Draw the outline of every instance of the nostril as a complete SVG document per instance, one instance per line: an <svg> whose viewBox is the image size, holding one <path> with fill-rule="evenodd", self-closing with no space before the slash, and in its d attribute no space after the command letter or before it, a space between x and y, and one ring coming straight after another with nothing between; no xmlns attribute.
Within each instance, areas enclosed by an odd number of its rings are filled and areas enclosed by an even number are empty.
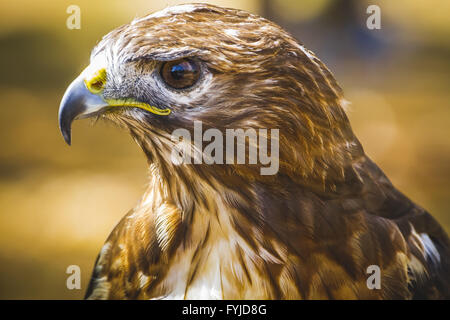
<svg viewBox="0 0 450 320"><path fill-rule="evenodd" d="M98 70L94 76L89 80L85 80L85 84L88 90L92 93L96 94L100 93L103 89L105 85L106 81L106 71L103 67L102 69Z"/></svg>
<svg viewBox="0 0 450 320"><path fill-rule="evenodd" d="M98 91L102 91L101 90L103 87L104 86L103 82L99 81L97 81L90 84L92 90Z"/></svg>

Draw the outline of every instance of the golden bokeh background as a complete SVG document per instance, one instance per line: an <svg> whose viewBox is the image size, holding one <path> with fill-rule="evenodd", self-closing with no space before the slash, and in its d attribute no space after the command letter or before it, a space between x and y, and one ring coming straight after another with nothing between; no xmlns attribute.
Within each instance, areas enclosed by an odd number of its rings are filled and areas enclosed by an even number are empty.
<svg viewBox="0 0 450 320"><path fill-rule="evenodd" d="M103 123L92 124L89 120L75 122L73 128L73 146L69 148L64 142L58 130L57 117L59 103L66 87L88 62L90 50L106 32L137 17L183 1L136 0L132 1L118 0L86 1L17 0L0 2L0 299L82 299L97 254L108 234L123 215L135 205L145 188L147 172L146 162L139 149L125 132ZM450 89L449 73L450 69L450 2L446 0L425 1L417 0L376 1L382 12L382 30L366 29L366 8L372 2L361 0L218 0L208 2L258 13L281 24L312 50L330 67L352 103L349 114L353 127L368 153L398 187L415 201L429 210L449 232L450 228ZM82 290L66 289L66 268L70 265L80 265L82 275ZM71 3L81 7L81 30L66 29L67 8Z"/></svg>

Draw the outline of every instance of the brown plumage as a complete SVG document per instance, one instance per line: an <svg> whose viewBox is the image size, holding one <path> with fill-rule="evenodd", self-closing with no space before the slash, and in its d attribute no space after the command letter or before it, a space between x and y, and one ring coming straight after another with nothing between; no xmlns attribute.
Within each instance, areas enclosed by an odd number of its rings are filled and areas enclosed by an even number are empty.
<svg viewBox="0 0 450 320"><path fill-rule="evenodd" d="M61 128L66 139L70 142L70 123L77 116L96 115L114 122L127 129L145 153L150 167L150 184L140 203L123 218L109 237L99 255L86 296L92 299L216 298L233 299L379 299L450 298L449 240L445 232L428 212L412 202L394 187L380 169L365 154L346 117L342 91L325 65L281 28L269 21L246 12L203 4L172 7L122 26L105 36L93 51L90 66L80 77L85 81L91 79L97 70L106 69L106 79L91 83L94 88L83 101L73 98L74 84L67 92L60 109ZM279 128L279 171L274 175L260 175L261 164L174 164L170 157L175 144L170 135L178 127L193 131L195 121L202 121L204 130L214 127L222 132L231 128ZM160 71L168 61L196 61L201 73L193 85L181 90L168 87ZM110 101L144 102L161 110L168 108L170 115L158 115L126 103L120 108L112 108ZM367 285L367 267L378 265L381 272L381 289L369 289ZM100 107L97 96L111 105Z"/></svg>

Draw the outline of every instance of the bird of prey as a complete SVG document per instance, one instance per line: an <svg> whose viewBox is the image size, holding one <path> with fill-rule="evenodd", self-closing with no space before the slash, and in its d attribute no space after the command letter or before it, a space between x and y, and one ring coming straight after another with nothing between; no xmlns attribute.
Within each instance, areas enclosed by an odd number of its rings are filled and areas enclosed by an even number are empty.
<svg viewBox="0 0 450 320"><path fill-rule="evenodd" d="M315 55L276 24L254 14L205 4L189 4L171 7L135 20L110 32L93 49L89 65L69 86L62 99L59 112L60 129L67 143L71 143L71 124L74 119L89 117L104 118L126 129L144 152L149 164L149 186L139 203L118 223L99 253L86 295L90 299L429 299L450 299L450 243L446 232L429 213L396 189L376 164L369 159L352 130L344 109L346 102L341 89L330 71ZM175 163L172 152L182 144L195 155L206 150L187 139L173 140L173 132L180 128L194 135L195 124L201 122L203 130L212 129L225 135L228 129L278 129L278 168L275 174L261 174L262 162L250 163L247 153L243 161L191 162ZM379 270L378 286L374 277Z"/></svg>

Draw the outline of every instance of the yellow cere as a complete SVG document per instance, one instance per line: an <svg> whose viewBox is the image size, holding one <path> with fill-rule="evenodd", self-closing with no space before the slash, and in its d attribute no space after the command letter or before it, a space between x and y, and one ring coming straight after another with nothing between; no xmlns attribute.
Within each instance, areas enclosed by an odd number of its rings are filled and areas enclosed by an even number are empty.
<svg viewBox="0 0 450 320"><path fill-rule="evenodd" d="M110 107L130 107L139 108L158 115L169 115L172 111L169 109L160 109L156 107L150 105L146 103L126 98L128 99L104 99ZM96 94L101 93L106 83L106 68L101 68L103 69L98 70L90 80L85 80L85 84L87 88L91 93Z"/></svg>
<svg viewBox="0 0 450 320"><path fill-rule="evenodd" d="M106 81L106 70L107 69L103 68L99 70L98 70L90 80L86 80L84 81L87 88L91 93L96 94L100 93L103 89L105 85Z"/></svg>

